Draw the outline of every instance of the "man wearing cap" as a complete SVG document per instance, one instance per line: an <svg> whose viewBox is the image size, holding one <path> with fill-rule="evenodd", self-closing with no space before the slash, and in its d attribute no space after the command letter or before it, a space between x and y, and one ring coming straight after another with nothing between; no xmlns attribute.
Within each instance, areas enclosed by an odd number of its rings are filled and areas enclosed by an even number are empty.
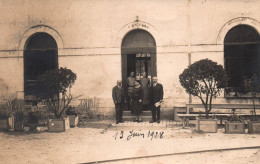
<svg viewBox="0 0 260 164"><path fill-rule="evenodd" d="M157 77L153 77L152 80L152 86L150 88L150 97L152 108L151 106L152 118L154 120L150 121L150 123L154 123L155 122L160 123L160 110L161 104L163 101L163 97L164 91L163 93L163 88L162 84L159 84L158 81Z"/></svg>
<svg viewBox="0 0 260 164"><path fill-rule="evenodd" d="M117 84L114 88L113 86L112 95L112 97L115 105L116 113L116 123L117 125L120 121L122 124L122 111L123 105L125 101L125 94L124 90L122 86L122 82L123 81L119 80L118 79Z"/></svg>

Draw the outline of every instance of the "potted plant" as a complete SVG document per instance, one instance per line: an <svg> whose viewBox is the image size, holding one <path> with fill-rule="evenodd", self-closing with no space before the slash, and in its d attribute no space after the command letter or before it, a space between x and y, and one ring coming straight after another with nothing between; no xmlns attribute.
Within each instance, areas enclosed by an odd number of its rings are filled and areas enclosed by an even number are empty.
<svg viewBox="0 0 260 164"><path fill-rule="evenodd" d="M70 127L74 127L77 126L79 121L78 112L75 107L71 107L71 105L66 112L66 113L69 117L69 119Z"/></svg>
<svg viewBox="0 0 260 164"><path fill-rule="evenodd" d="M14 125L14 119L12 111L8 110L8 108L5 108L5 105L1 105L0 110L0 130L4 130L13 129Z"/></svg>
<svg viewBox="0 0 260 164"><path fill-rule="evenodd" d="M189 94L199 98L201 101L204 107L206 116L205 119L200 119L202 118L197 119L197 124L196 122L197 130L198 130L206 132L216 132L216 129L217 123L216 119L209 119L209 114L211 111L212 102L213 98L216 98L220 93L222 88L225 88L227 85L228 78L224 69L223 66L219 65L215 62L212 61L208 59L203 59L192 64L186 68L183 72L179 77L180 83L185 89L185 91ZM212 127L212 129L210 128L208 127ZM203 125L206 124L205 126Z"/></svg>
<svg viewBox="0 0 260 164"><path fill-rule="evenodd" d="M245 123L244 119L239 116L235 114L235 109L232 109L232 113L227 119L227 121L225 121L225 133L245 133Z"/></svg>
<svg viewBox="0 0 260 164"><path fill-rule="evenodd" d="M200 116L196 118L196 131L199 132L215 133L217 132L217 129L218 125L216 117L213 116L213 117L207 119L202 117L199 115Z"/></svg>
<svg viewBox="0 0 260 164"><path fill-rule="evenodd" d="M24 106L25 104L24 100L19 99L15 98L10 101L8 101L9 106L9 110L12 111L13 111L14 115L14 131L23 131L24 129L25 110Z"/></svg>
<svg viewBox="0 0 260 164"><path fill-rule="evenodd" d="M15 113L14 124L14 131L23 131L24 129L24 112L22 111L18 111Z"/></svg>
<svg viewBox="0 0 260 164"><path fill-rule="evenodd" d="M53 115L53 118L48 121L48 127L49 131L54 132L59 132L66 131L66 129L69 129L69 118L65 117L65 112L69 107L69 105L72 100L72 96L70 92L70 90L75 81L77 77L75 73L74 73L69 69L65 68L61 68L48 71L38 77L37 82L38 95L36 96L38 97L46 102L47 108Z"/></svg>
<svg viewBox="0 0 260 164"><path fill-rule="evenodd" d="M15 123L15 117L17 112L23 112L23 102L25 101L12 97L8 97L8 98L3 101L5 101L4 103L0 105L0 116L2 124L0 125L0 129L14 129Z"/></svg>
<svg viewBox="0 0 260 164"><path fill-rule="evenodd" d="M38 122L39 122L38 119L37 113L35 109L33 109L38 107L32 107L32 109L28 114L28 121L29 129L30 131L34 131L37 130Z"/></svg>
<svg viewBox="0 0 260 164"><path fill-rule="evenodd" d="M0 109L2 114L2 118L7 119L8 119L8 124L10 128L15 130L16 131L22 131L23 129L24 111L25 113L24 106L24 100L21 100L16 98L12 98L8 97L10 98L5 99L5 103L1 105Z"/></svg>
<svg viewBox="0 0 260 164"><path fill-rule="evenodd" d="M254 113L256 112L252 111L251 112L252 114L250 120L248 122L248 133L260 133L260 121L256 118L258 117L255 117Z"/></svg>
<svg viewBox="0 0 260 164"><path fill-rule="evenodd" d="M250 77L245 76L243 80L242 87L241 87L244 93L250 93L250 97L252 100L253 110L251 112L251 116L249 121L248 122L248 132L251 133L260 133L260 122L257 117L256 113L256 109L255 104L256 94L260 92L260 79L255 75L257 74L254 74Z"/></svg>

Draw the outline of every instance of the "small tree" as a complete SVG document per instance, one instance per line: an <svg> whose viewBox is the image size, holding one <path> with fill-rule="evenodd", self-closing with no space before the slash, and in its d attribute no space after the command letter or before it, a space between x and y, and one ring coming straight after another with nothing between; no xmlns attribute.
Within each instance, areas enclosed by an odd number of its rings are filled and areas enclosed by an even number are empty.
<svg viewBox="0 0 260 164"><path fill-rule="evenodd" d="M257 119L256 116L255 102L256 94L257 93L260 91L260 85L259 80L256 74L254 74L250 77L246 76L243 77L242 86L241 84L241 89L243 92L244 93L250 93L252 99L253 107L252 115L254 116L253 120L256 120Z"/></svg>
<svg viewBox="0 0 260 164"><path fill-rule="evenodd" d="M65 111L67 110L72 99L72 96L70 92L70 89L74 83L77 77L75 73L74 73L69 69L65 68L61 68L48 71L38 77L37 82L37 97L41 99L42 100L46 101L48 109L54 114L56 118L58 118L62 117Z"/></svg>
<svg viewBox="0 0 260 164"><path fill-rule="evenodd" d="M197 97L199 98L204 106L206 115L207 119L209 114L211 110L212 99L213 97L217 97L220 93L222 88L226 88L228 79L225 71L223 67L215 62L212 61L208 59L204 59L199 61L198 61L189 66L183 72L179 77L180 82L181 84L185 89L187 93Z"/></svg>

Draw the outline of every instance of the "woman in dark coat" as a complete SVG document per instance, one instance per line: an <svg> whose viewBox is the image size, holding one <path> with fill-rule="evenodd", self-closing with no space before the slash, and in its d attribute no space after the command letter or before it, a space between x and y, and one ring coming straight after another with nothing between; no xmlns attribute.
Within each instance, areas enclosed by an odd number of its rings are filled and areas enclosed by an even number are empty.
<svg viewBox="0 0 260 164"><path fill-rule="evenodd" d="M147 110L149 103L150 105L150 99L149 101L150 95L149 96L150 84L150 79L146 77L146 71L145 73L144 71L143 76L140 80L141 87L143 92L143 100L142 105L143 103L143 109L146 110Z"/></svg>
<svg viewBox="0 0 260 164"><path fill-rule="evenodd" d="M136 122L140 122L142 121L141 116L142 112L142 108L143 94L142 89L138 81L135 81L135 86L133 90L133 113L136 117L137 118L133 121Z"/></svg>

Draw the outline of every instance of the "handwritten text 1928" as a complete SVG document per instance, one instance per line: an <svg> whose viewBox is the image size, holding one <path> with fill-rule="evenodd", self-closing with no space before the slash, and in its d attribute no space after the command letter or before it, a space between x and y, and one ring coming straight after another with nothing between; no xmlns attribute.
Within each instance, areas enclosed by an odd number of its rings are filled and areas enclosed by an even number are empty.
<svg viewBox="0 0 260 164"><path fill-rule="evenodd" d="M162 131L159 132L155 131L150 131L150 130L147 132L137 131L139 132L133 130L126 132L124 131L116 132L116 134L112 136L116 139L114 140L120 139L124 139L125 137L127 141L128 141L133 138L146 138L146 137L151 139L152 141L155 138L162 139L164 134L164 132Z"/></svg>

